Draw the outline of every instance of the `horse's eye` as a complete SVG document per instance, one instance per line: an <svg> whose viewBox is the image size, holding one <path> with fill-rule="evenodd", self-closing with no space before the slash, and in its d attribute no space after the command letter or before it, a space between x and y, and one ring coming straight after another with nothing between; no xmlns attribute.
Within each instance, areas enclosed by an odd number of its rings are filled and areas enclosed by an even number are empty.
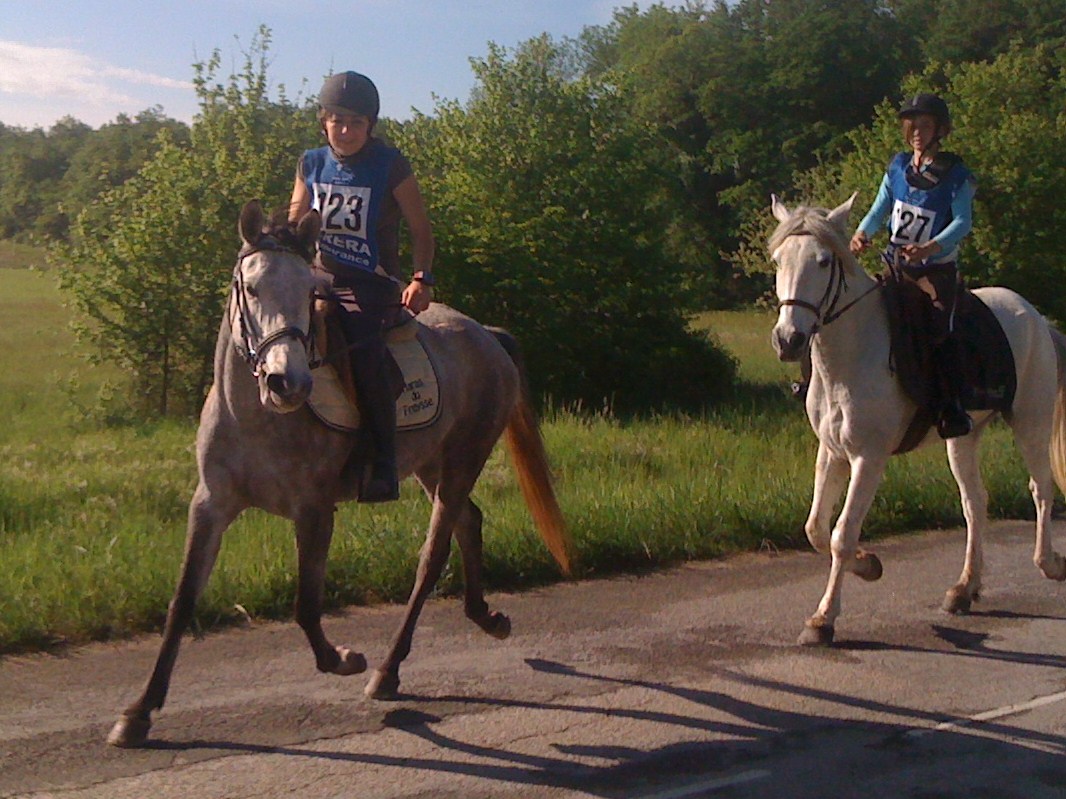
<svg viewBox="0 0 1066 799"><path fill-rule="evenodd" d="M819 258L818 262L818 266L824 269L829 268L832 262L832 257L828 255Z"/></svg>
<svg viewBox="0 0 1066 799"><path fill-rule="evenodd" d="M245 285L245 291L248 296L254 298L258 296L258 292L257 288L253 285Z"/></svg>

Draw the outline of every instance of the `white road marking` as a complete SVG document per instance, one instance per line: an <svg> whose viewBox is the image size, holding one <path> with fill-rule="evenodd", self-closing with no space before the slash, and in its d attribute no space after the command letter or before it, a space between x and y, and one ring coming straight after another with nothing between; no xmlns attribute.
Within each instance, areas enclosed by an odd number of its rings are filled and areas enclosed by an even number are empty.
<svg viewBox="0 0 1066 799"><path fill-rule="evenodd" d="M713 779L690 784L656 793L642 795L639 799L682 799L711 791L755 781L770 776L771 772L766 770L751 770L728 777Z"/></svg>
<svg viewBox="0 0 1066 799"><path fill-rule="evenodd" d="M931 728L910 730L905 735L914 738L922 737L931 733L967 727L977 723L998 719L1024 712L1061 701L1066 700L1066 690L1052 694L1035 698L1026 702L1012 704L954 721L940 723Z"/></svg>

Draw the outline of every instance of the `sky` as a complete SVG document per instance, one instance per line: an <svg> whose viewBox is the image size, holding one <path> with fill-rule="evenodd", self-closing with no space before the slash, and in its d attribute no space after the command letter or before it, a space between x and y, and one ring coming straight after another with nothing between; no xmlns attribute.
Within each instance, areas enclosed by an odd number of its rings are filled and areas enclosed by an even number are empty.
<svg viewBox="0 0 1066 799"><path fill-rule="evenodd" d="M466 101L474 81L469 59L485 57L489 41L509 49L545 32L556 39L577 36L585 26L608 24L616 7L635 5L647 9L652 0L369 0L323 2L319 0L48 0L0 0L0 123L25 128L48 128L67 114L95 128L123 114L130 116L159 105L166 115L189 123L198 108L192 83L193 63L207 60L217 49L223 58L219 76L226 78L244 64L244 53L261 25L267 25L272 37L268 75L274 88L280 83L291 100L316 95L325 75L350 69L369 75L382 95L382 116L408 120L413 109L429 114L435 110L434 97Z"/></svg>

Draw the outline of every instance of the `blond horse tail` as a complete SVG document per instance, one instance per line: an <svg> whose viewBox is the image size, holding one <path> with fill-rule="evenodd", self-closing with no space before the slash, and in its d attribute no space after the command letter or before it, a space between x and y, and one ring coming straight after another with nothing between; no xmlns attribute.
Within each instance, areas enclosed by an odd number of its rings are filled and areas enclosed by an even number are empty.
<svg viewBox="0 0 1066 799"><path fill-rule="evenodd" d="M1066 493L1066 336L1049 324L1049 330L1056 349L1058 376L1055 407L1053 417L1053 427L1049 450L1051 466L1054 478L1060 490Z"/></svg>
<svg viewBox="0 0 1066 799"><path fill-rule="evenodd" d="M505 437L520 487L537 529L550 552L564 574L569 576L572 572L574 547L555 493L546 451L537 420L531 405L523 361L515 339L507 332L498 328L489 328L513 360L520 373L520 392L505 432Z"/></svg>

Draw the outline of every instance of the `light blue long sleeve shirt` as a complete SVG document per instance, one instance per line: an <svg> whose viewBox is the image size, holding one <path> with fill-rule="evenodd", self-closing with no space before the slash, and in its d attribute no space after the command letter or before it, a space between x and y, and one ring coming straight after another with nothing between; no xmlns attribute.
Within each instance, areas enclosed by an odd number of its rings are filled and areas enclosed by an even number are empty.
<svg viewBox="0 0 1066 799"><path fill-rule="evenodd" d="M971 179L962 184L952 200L952 221L933 240L939 244L942 252L951 252L972 229L972 206L977 187ZM871 239L882 228L887 226L886 222L890 215L894 199L891 194L888 175L885 173L874 201L869 211L857 227Z"/></svg>

